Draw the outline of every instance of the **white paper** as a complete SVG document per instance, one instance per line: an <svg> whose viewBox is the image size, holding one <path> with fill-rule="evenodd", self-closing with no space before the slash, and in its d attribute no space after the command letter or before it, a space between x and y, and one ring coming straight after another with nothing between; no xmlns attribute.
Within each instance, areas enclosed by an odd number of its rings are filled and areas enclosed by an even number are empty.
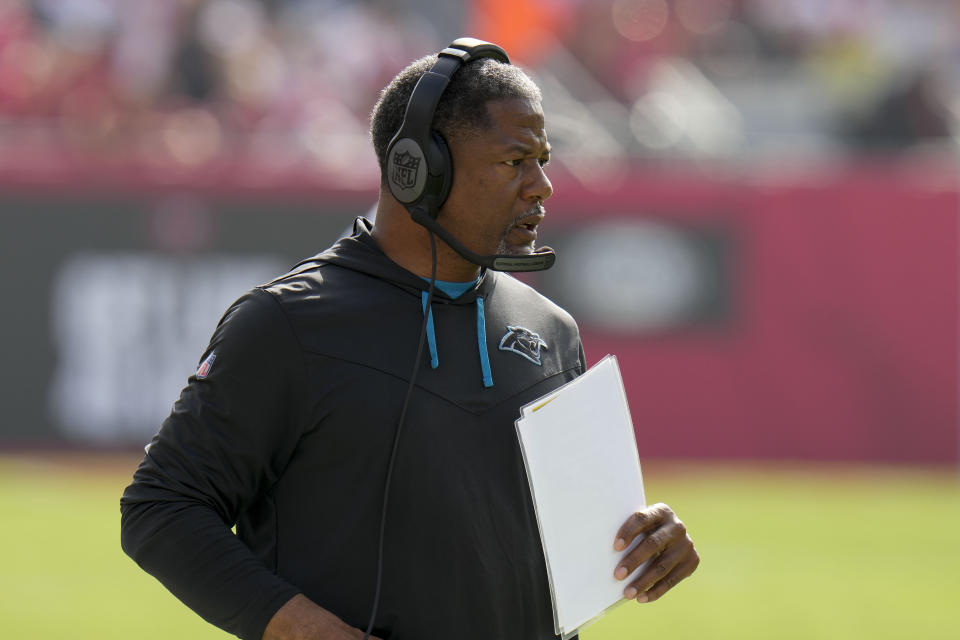
<svg viewBox="0 0 960 640"><path fill-rule="evenodd" d="M556 632L566 638L622 600L622 592L631 580L616 580L612 574L624 552L613 550L613 542L619 528L632 513L645 507L642 478L631 418L616 358L608 355L583 375L523 408L516 424L538 520L554 602Z"/></svg>

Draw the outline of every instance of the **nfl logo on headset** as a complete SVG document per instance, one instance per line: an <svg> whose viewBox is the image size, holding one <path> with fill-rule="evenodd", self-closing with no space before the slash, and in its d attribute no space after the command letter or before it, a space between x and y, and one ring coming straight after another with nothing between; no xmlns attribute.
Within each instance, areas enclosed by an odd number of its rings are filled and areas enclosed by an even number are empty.
<svg viewBox="0 0 960 640"><path fill-rule="evenodd" d="M408 189L412 188L416 185L418 169L421 159L407 152L393 154L393 164L391 178L395 184L404 189Z"/></svg>

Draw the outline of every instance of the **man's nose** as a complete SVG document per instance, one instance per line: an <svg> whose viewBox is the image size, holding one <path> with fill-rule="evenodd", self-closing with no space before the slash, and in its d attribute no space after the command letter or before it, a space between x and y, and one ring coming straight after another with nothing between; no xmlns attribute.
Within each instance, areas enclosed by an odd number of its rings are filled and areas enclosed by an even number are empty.
<svg viewBox="0 0 960 640"><path fill-rule="evenodd" d="M547 176L543 166L536 162L535 167L528 183L527 191L524 195L526 199L534 199L542 202L548 199L552 195L553 191L552 184Z"/></svg>

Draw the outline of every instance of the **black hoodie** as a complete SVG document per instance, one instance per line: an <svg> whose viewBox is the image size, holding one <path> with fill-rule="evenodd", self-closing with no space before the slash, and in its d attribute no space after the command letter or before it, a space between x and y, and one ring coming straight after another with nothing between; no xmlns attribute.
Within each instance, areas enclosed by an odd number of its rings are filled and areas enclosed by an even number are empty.
<svg viewBox="0 0 960 640"><path fill-rule="evenodd" d="M358 220L357 232L284 276L243 296L224 315L197 370L150 445L121 501L123 549L206 620L244 638L258 640L271 617L290 597L300 592L357 628L366 627L374 595L379 522L388 457L418 345L426 282L390 261L375 245L365 220ZM554 625L542 550L514 426L520 407L584 372L584 361L576 324L566 312L511 276L487 271L474 288L453 301L438 290L432 306L436 359L425 352L397 453L385 537L382 595L374 635L403 640L458 639L553 639Z"/></svg>

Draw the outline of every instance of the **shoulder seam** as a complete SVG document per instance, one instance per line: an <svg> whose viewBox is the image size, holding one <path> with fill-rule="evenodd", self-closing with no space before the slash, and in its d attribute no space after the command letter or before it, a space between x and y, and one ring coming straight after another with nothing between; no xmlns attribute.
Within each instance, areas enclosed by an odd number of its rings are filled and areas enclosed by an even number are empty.
<svg viewBox="0 0 960 640"><path fill-rule="evenodd" d="M318 260L314 258L310 258L297 264L287 272L256 288L264 289L283 282L289 278L302 275L322 268L331 264L331 263L325 260Z"/></svg>

